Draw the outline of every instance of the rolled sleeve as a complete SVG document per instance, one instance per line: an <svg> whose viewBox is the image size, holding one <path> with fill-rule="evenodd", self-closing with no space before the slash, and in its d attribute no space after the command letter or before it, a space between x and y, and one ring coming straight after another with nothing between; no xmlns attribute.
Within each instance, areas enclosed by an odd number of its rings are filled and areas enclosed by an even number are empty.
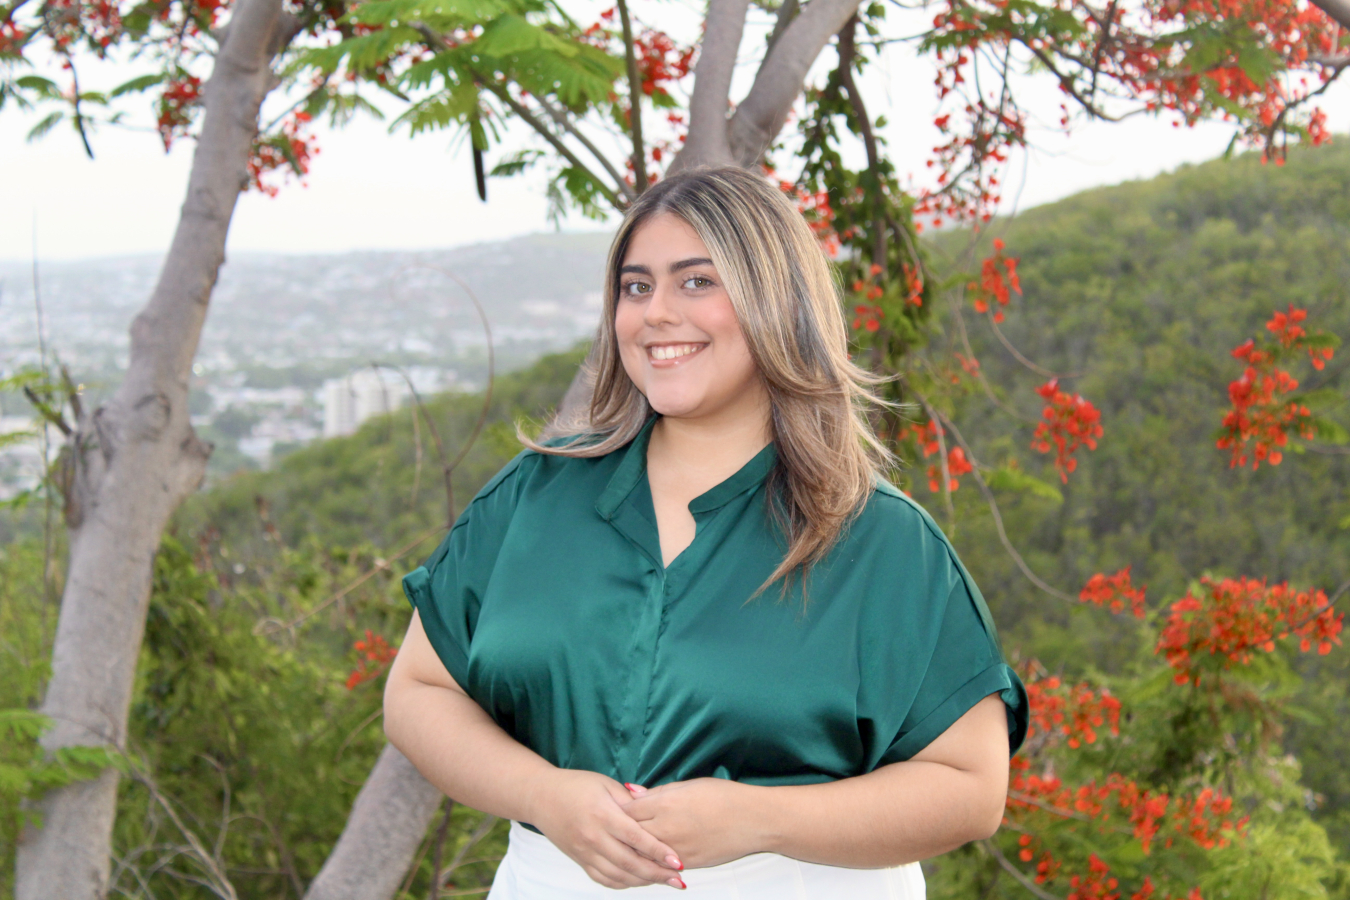
<svg viewBox="0 0 1350 900"><path fill-rule="evenodd" d="M430 557L402 579L404 594L419 614L429 642L456 683L467 689L472 641L485 590L511 522L516 502L521 463L528 454L523 452L498 473L474 498Z"/></svg>
<svg viewBox="0 0 1350 900"><path fill-rule="evenodd" d="M984 602L964 571L958 569L959 574L947 598L940 629L918 689L893 741L883 755L881 763L909 760L945 731L986 696L997 693L1004 702L1007 712L1010 752L1016 752L1025 737L1027 725L1027 700L1024 687L1015 672L1005 663Z"/></svg>

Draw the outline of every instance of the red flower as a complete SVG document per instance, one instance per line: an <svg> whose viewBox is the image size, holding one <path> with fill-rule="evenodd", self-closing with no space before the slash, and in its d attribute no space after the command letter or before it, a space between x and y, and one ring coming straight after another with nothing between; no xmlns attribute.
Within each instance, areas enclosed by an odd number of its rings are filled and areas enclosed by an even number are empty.
<svg viewBox="0 0 1350 900"><path fill-rule="evenodd" d="M1036 390L1047 402L1042 414L1044 421L1037 425L1031 445L1034 450L1048 453L1053 443L1056 453L1055 464L1062 481L1067 484L1068 474L1076 469L1077 460L1073 455L1081 445L1095 451L1096 441L1103 433L1100 411L1080 395L1070 395L1058 389L1057 379L1052 379Z"/></svg>

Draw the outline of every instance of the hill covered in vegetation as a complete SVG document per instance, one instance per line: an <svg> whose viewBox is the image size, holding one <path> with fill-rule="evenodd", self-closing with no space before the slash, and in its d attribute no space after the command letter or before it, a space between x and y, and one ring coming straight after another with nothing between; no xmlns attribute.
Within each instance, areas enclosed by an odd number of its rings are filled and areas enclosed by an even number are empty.
<svg viewBox="0 0 1350 900"><path fill-rule="evenodd" d="M984 464L1017 464L1060 488L1061 501L1037 493L997 491L1006 531L1033 571L1073 596L1092 574L1129 567L1155 610L1180 598L1201 575L1258 577L1333 590L1350 577L1350 457L1344 444L1294 449L1278 467L1232 469L1214 441L1227 401L1227 384L1242 372L1230 350L1262 332L1272 312L1293 305L1309 309L1309 324L1350 337L1350 143L1326 149L1294 153L1285 166L1264 165L1252 155L1194 166L1148 181L1090 191L994 225L974 246L1000 236L1020 262L1022 294L1010 303L1000 337L979 317L943 309L929 353L936 361L964 348L963 329L993 395L971 386L954 417ZM273 472L242 475L191 502L177 521L184 534L217 528L237 553L264 536L260 507L288 542L312 535L336 544L367 542L392 551L444 519L446 502L433 440L422 425L419 464L411 413L405 411L346 440L330 441L290 456ZM948 529L996 612L1008 651L1074 677L1125 671L1152 633L1043 593L1024 577L1000 542L987 506L970 481L954 495L956 520L948 521L917 466L909 472L909 488ZM1298 658L1308 687L1288 702L1299 715L1285 742L1301 759L1319 814L1343 844L1350 845L1350 780L1337 760L1350 750L1350 651ZM487 426L452 478L457 507L518 449L510 423L524 415L541 421L567 388L580 352L547 358L532 368L498 379L487 413ZM1046 458L1029 448L1041 404L1033 389L1047 379L1018 361L1018 353L1099 407L1105 435L1063 486ZM449 456L458 452L482 409L482 397L436 397L427 406ZM1349 424L1345 399L1348 352L1319 372L1308 369L1303 389L1340 392L1325 414ZM947 233L932 247L951 266L970 236ZM430 543L406 557L420 560Z"/></svg>
<svg viewBox="0 0 1350 900"><path fill-rule="evenodd" d="M1292 304L1309 310L1309 324L1350 338L1350 145L1293 154L1282 168L1247 157L1186 168L1154 180L1088 192L993 225L984 235L945 233L929 244L937 269L980 258L996 235L1020 261L1022 293L1008 306L1000 334L967 307L938 309L926 357L935 368L950 364L953 350L978 359L986 384L962 378L952 416L980 463L1033 473L1056 490L1015 490L995 483L998 509L1013 547L1045 582L1073 597L1092 574L1130 566L1134 584L1146 584L1150 618L1142 624L1045 593L1026 579L999 538L988 505L968 476L954 495L952 517L915 460L900 479L948 531L990 602L1008 655L1074 679L1125 683L1152 654L1162 613L1203 575L1258 577L1333 591L1350 577L1350 455L1335 443L1287 453L1281 465L1232 470L1214 443L1231 381L1242 372L1231 348L1261 334L1271 314ZM449 394L367 424L355 435L296 450L268 472L240 472L190 500L176 517L159 563L130 740L147 766L129 779L120 801L117 842L125 884L157 868L139 849L183 842L164 818L161 797L192 811L208 844L218 839L241 896L288 896L317 871L381 742L377 675L385 638L395 642L408 621L397 578L430 553L449 520L518 448L513 423L539 424L560 400L583 353L578 349L497 378L490 396ZM1294 672L1281 699L1287 730L1274 736L1302 769L1301 784L1284 787L1341 849L1350 845L1350 780L1341 761L1350 751L1350 647L1326 655L1286 653ZM0 547L0 625L18 650L0 657L1 707L30 706L38 694L50 618L40 620L40 555L30 541ZM1042 404L1034 390L1052 375L1101 409L1104 436L1063 485L1046 457L1029 446ZM447 845L465 851L470 833L480 838L456 884L465 891L486 883L502 844L502 829L481 830L482 816L458 808ZM1350 896L1344 863L1336 871L1319 862L1313 884L1214 888L1227 897ZM1346 425L1346 351L1320 372L1300 372L1306 390L1323 390L1324 414ZM939 869L929 886L934 897L974 896L962 875ZM431 854L425 852L406 885L410 895L426 895ZM224 820L222 782L240 823L219 837L208 824ZM1290 860L1327 838L1290 831ZM18 809L0 792L0 847ZM463 452L446 490L443 465Z"/></svg>

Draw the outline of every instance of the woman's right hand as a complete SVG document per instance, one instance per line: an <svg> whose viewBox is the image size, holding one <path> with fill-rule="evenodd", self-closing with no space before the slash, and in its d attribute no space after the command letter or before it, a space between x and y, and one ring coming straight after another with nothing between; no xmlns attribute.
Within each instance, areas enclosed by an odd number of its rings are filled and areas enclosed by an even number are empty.
<svg viewBox="0 0 1350 900"><path fill-rule="evenodd" d="M595 882L614 889L664 883L682 889L686 886L679 875L682 865L673 849L655 838L625 812L621 805L631 802L632 795L622 784L598 773L579 770L555 769L535 789L531 822L562 851L579 864Z"/></svg>

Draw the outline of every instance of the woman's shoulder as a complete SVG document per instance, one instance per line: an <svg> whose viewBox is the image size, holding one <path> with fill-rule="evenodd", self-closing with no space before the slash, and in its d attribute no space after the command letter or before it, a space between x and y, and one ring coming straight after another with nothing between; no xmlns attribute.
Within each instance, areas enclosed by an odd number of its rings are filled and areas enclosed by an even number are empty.
<svg viewBox="0 0 1350 900"><path fill-rule="evenodd" d="M544 452L526 447L502 467L479 491L472 502L477 503L504 492L515 497L525 485L537 486L559 479L579 476L613 464L617 451L597 456L580 457ZM540 442L541 446L551 449L587 443L593 436L583 434L554 437Z"/></svg>
<svg viewBox="0 0 1350 900"><path fill-rule="evenodd" d="M946 552L951 552L950 542L930 514L915 500L886 480L878 477L871 492L850 530L852 536L891 540L919 541Z"/></svg>

